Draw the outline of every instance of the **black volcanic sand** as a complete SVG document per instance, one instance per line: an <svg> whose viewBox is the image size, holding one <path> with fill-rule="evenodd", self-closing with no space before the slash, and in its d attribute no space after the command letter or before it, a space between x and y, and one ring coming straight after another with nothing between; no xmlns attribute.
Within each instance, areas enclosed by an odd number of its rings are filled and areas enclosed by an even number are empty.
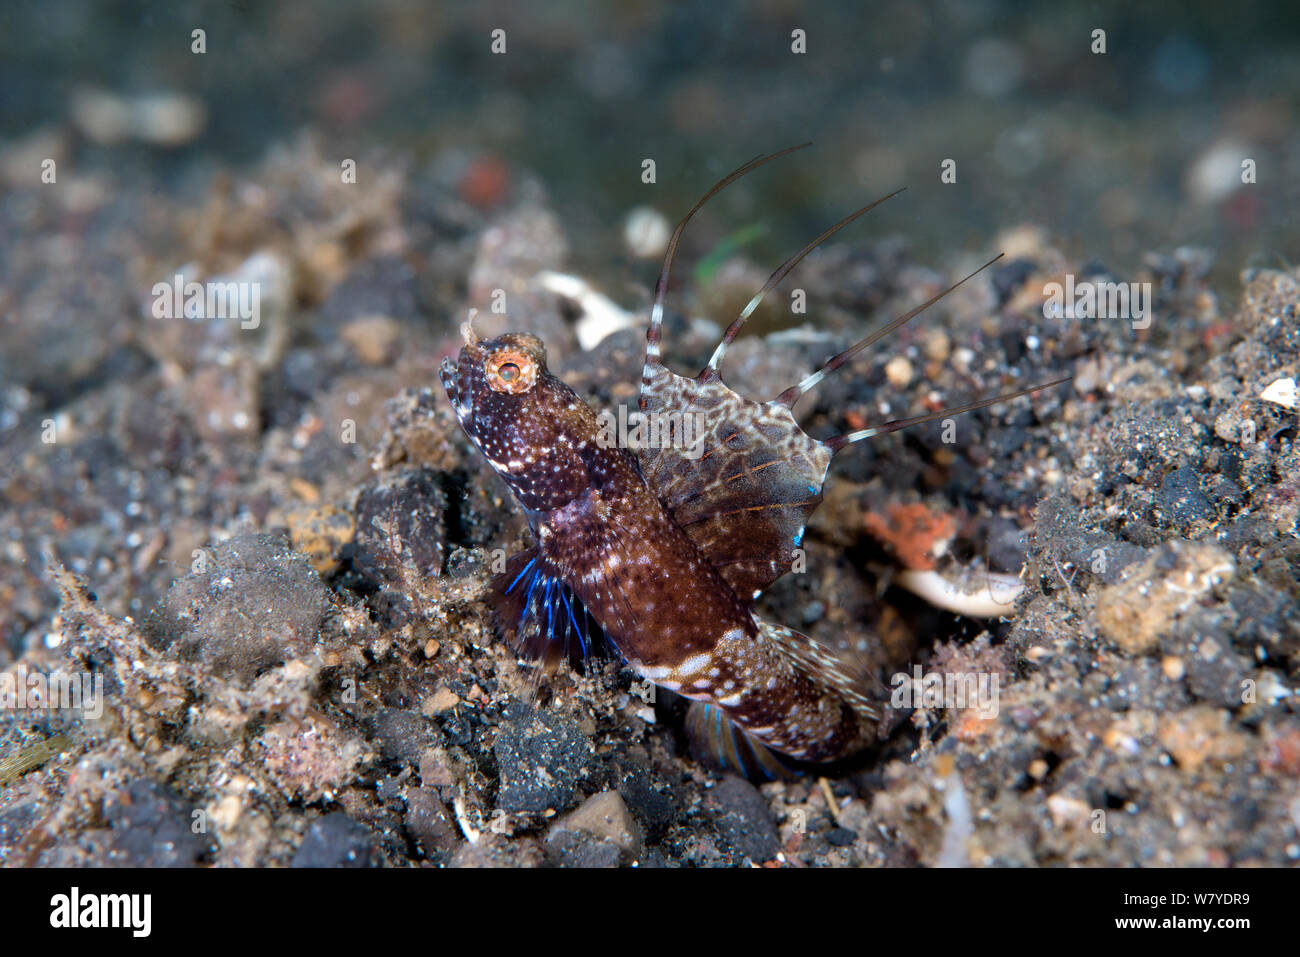
<svg viewBox="0 0 1300 957"><path fill-rule="evenodd" d="M483 595L493 565L529 542L525 524L505 489L466 441L437 385L437 362L455 348L466 307L477 304L484 335L507 326L488 311L493 289L506 289L510 327L542 335L555 370L601 405L633 399L641 361L639 332L627 329L583 353L573 327L581 309L542 288L537 272L565 267L565 230L540 185L518 170L502 203L485 213L435 173L367 159L364 190L338 184L337 166L305 140L183 202L100 176L53 192L36 185L0 195L0 292L11 315L0 360L0 658L8 669L88 671L105 682L102 715L9 710L0 715L0 860L6 864L403 866L622 865L1280 865L1300 860L1300 720L1292 690L1300 679L1300 485L1295 412L1259 396L1275 379L1298 376L1300 272L1263 268L1211 289L1211 252L1153 249L1132 278L1151 283L1156 305L1149 329L1119 319L1043 318L1042 284L1065 276L1114 280L1104 264L1069 261L1044 232L1027 227L989 241L1009 256L825 384L799 406L809 432L819 436L1072 374L1069 385L961 418L952 444L937 423L856 446L839 457L806 540L807 569L776 584L759 612L868 657L882 683L911 666L998 675L998 711L891 710L882 741L847 767L758 787L695 764L682 741L680 700L642 701L630 675L612 664L541 679L495 639ZM770 397L828 356L980 263L986 250L953 250L949 263L917 263L900 240L861 238L869 229L838 239L785 282L759 331L809 323L810 334L742 338L729 353L723 375L746 394ZM1000 622L956 618L889 586L895 564L866 529L866 515L920 502L955 528L938 570L949 576L1024 569L1025 594ZM741 260L697 282L689 267L705 250L688 239L665 338L670 365L694 373L712 349L718 330L685 320L752 294L763 267ZM258 278L263 290L260 326L152 317L148 292L187 262L204 275ZM638 286L606 291L643 312L655 265L628 267ZM793 287L807 291L808 316L781 315Z"/></svg>

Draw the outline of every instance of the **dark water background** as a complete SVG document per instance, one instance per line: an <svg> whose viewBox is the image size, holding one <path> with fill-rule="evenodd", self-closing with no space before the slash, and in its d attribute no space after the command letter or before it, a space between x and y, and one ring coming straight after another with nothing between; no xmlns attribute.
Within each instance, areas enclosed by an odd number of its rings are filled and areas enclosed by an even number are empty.
<svg viewBox="0 0 1300 957"><path fill-rule="evenodd" d="M195 96L209 111L202 134L178 149L130 145L79 148L74 161L201 197L204 181L216 168L247 166L300 129L317 130L327 151L350 157L381 148L421 165L450 156L497 156L511 169L531 169L546 183L573 243L577 268L598 271L627 209L648 202L675 218L714 178L756 154L811 139L815 145L730 193L711 211L719 234L757 223L769 228L755 255L778 259L839 215L902 184L911 190L855 229L855 238L901 232L924 260L956 250L988 250L999 232L1026 221L1046 227L1074 253L1126 273L1149 251L1196 243L1215 250L1220 274L1300 258L1300 239L1290 225L1300 183L1300 4L1148 3L881 2L504 3L150 2L10 1L0 10L0 138L12 140L67 119L73 93L89 86L127 95L165 90ZM1236 183L1243 156L1257 163L1257 184ZM957 160L957 183L940 184L940 163ZM191 29L207 32L207 54L191 53ZM645 157L657 162L658 185L640 182ZM491 31L506 30L506 54L491 53ZM1094 29L1106 30L1106 54L1090 52ZM806 30L807 53L793 54L791 33Z"/></svg>

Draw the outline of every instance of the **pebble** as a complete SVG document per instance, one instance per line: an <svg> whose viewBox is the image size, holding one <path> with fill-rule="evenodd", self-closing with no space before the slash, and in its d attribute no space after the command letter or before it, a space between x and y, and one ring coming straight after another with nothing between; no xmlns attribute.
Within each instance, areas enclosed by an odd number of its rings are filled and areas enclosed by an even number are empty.
<svg viewBox="0 0 1300 957"><path fill-rule="evenodd" d="M1245 742L1241 734L1229 727L1231 716L1229 712L1216 706L1200 705L1168 716L1161 721L1158 734L1161 745L1171 754L1180 768L1185 771L1194 771L1208 761L1221 764L1241 755L1245 750Z"/></svg>
<svg viewBox="0 0 1300 957"><path fill-rule="evenodd" d="M419 766L424 754L442 743L442 734L426 718L417 712L393 708L386 708L377 712L368 722L369 735L378 746L384 760L392 763Z"/></svg>
<svg viewBox="0 0 1300 957"><path fill-rule="evenodd" d="M720 836L740 854L760 863L773 859L780 850L780 837L766 800L754 786L741 778L729 776L713 790L712 796L719 808L717 826Z"/></svg>
<svg viewBox="0 0 1300 957"><path fill-rule="evenodd" d="M459 834L450 814L434 788L425 786L409 788L406 792L406 812L403 819L405 828L421 847L426 857L441 862L453 857L462 844Z"/></svg>
<svg viewBox="0 0 1300 957"><path fill-rule="evenodd" d="M625 219L623 229L623 242L629 254L638 259L656 259L663 256L670 238L672 228L667 218L657 210L646 206L640 206L630 210Z"/></svg>
<svg viewBox="0 0 1300 957"><path fill-rule="evenodd" d="M1121 581L1096 591L1096 617L1100 633L1130 656L1146 655L1156 648L1161 638L1171 633L1177 616L1194 605L1216 586L1234 577L1236 568L1231 556L1221 548L1203 544L1170 542Z"/></svg>
<svg viewBox="0 0 1300 957"><path fill-rule="evenodd" d="M1058 793L1048 797L1046 803L1054 825L1059 830L1064 830L1087 826L1091 809L1088 804L1078 799Z"/></svg>
<svg viewBox="0 0 1300 957"><path fill-rule="evenodd" d="M231 539L201 551L190 574L174 583L146 625L152 643L188 660L202 661L212 673L250 683L257 674L284 661L287 656L309 649L317 640L320 627L333 608L330 592L304 558L267 536L252 534Z"/></svg>
<svg viewBox="0 0 1300 957"><path fill-rule="evenodd" d="M324 578L337 570L341 562L340 553L343 547L351 543L355 535L356 528L352 515L330 504L296 511L290 514L287 520L293 549L306 556L313 569Z"/></svg>
<svg viewBox="0 0 1300 957"><path fill-rule="evenodd" d="M1167 524L1183 529L1197 521L1210 521L1216 516L1216 510L1207 496L1201 491L1199 474L1189 466L1174 470L1166 477L1155 494L1155 505L1157 517Z"/></svg>
<svg viewBox="0 0 1300 957"><path fill-rule="evenodd" d="M360 868L373 866L376 850L369 830L343 812L336 811L314 820L289 866L301 868Z"/></svg>
<svg viewBox="0 0 1300 957"><path fill-rule="evenodd" d="M341 338L351 347L362 362L372 366L381 366L390 363L395 355L401 332L401 323L392 317L377 315L360 317L345 324L340 331Z"/></svg>
<svg viewBox="0 0 1300 957"><path fill-rule="evenodd" d="M457 694L446 687L441 687L433 695L422 702L421 709L426 716L433 716L449 710L455 707L460 703L461 699Z"/></svg>
<svg viewBox="0 0 1300 957"><path fill-rule="evenodd" d="M562 714L540 710L522 701L512 700L506 706L493 746L500 777L497 804L509 814L541 815L548 811L564 811L577 801L580 785L594 776L597 770L594 747L590 739L584 735L574 720Z"/></svg>
<svg viewBox="0 0 1300 957"><path fill-rule="evenodd" d="M122 792L113 794L104 799L103 814L112 829L112 845L115 862L129 867L187 867L195 865L206 849L201 837L192 832L189 813L178 797L149 779L137 778Z"/></svg>
<svg viewBox="0 0 1300 957"><path fill-rule="evenodd" d="M940 329L933 329L927 333L923 341L923 350L928 359L938 362L945 362L949 356L951 351L951 340L947 333Z"/></svg>
<svg viewBox="0 0 1300 957"><path fill-rule="evenodd" d="M392 474L365 487L357 496L355 507L356 524L355 557L357 567L366 575L380 582L401 584L412 574L432 576L440 572L446 547L443 520L447 507L446 497L436 473L429 469L411 469Z"/></svg>
<svg viewBox="0 0 1300 957"><path fill-rule="evenodd" d="M1234 140L1222 140L1212 145L1199 156L1188 170L1184 184L1187 192L1194 202L1201 205L1211 205L1225 198L1242 186L1242 160L1255 153L1244 144Z"/></svg>
<svg viewBox="0 0 1300 957"><path fill-rule="evenodd" d="M641 851L643 842L641 831L620 794L613 790L606 790L588 798L572 812L552 826L548 839L564 831L580 831L612 843L634 859Z"/></svg>
<svg viewBox="0 0 1300 957"><path fill-rule="evenodd" d="M891 359L885 366L885 375L890 384L901 389L911 383L914 375L914 369L912 363L904 356L899 355Z"/></svg>
<svg viewBox="0 0 1300 957"><path fill-rule="evenodd" d="M192 141L200 135L207 122L207 110L203 102L187 94L164 92L127 97L100 88L83 88L72 93L71 112L74 125L88 140L103 145L113 145L130 140L165 148L176 148Z"/></svg>

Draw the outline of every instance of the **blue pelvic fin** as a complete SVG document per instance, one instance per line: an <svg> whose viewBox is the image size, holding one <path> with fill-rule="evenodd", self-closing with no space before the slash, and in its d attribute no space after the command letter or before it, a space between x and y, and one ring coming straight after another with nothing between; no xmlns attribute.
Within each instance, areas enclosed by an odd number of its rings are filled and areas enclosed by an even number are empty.
<svg viewBox="0 0 1300 957"><path fill-rule="evenodd" d="M552 669L565 660L578 669L603 648L603 636L598 625L562 579L559 572L534 547L508 560L505 572L493 579L490 588L497 626L518 656L539 662Z"/></svg>

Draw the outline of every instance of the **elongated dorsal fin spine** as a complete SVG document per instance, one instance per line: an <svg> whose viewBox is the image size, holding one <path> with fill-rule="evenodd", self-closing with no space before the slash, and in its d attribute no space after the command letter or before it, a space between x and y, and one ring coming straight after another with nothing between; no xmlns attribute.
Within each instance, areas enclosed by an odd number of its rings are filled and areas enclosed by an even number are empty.
<svg viewBox="0 0 1300 957"><path fill-rule="evenodd" d="M833 235L860 217L906 189L902 187L861 208L828 228L778 267L727 329L706 367L698 376L703 380L715 375L729 344L733 341L745 322L769 292L804 258Z"/></svg>
<svg viewBox="0 0 1300 957"><path fill-rule="evenodd" d="M649 325L647 329L645 367L643 374L643 394L639 404L644 412L646 402L644 391L652 376L653 367L659 363L664 302L666 298L669 275L677 247L685 227L694 215L707 201L731 183L764 164L810 145L810 143L804 143L767 155L761 154L747 162L716 183L692 208L678 224L671 236L666 250L665 259L656 283Z"/></svg>
<svg viewBox="0 0 1300 957"><path fill-rule="evenodd" d="M896 331L908 322L1003 257L1005 252L998 255L951 286L943 290L830 359L819 369L794 386L779 395L774 401L792 408L799 398L805 394L855 355Z"/></svg>
<svg viewBox="0 0 1300 957"><path fill-rule="evenodd" d="M826 443L834 453L852 443L927 422L984 408L1058 385L1071 380L1073 376L1067 376L1012 392L983 399L964 405L945 409L937 412L887 422L879 426L856 431L827 439Z"/></svg>

